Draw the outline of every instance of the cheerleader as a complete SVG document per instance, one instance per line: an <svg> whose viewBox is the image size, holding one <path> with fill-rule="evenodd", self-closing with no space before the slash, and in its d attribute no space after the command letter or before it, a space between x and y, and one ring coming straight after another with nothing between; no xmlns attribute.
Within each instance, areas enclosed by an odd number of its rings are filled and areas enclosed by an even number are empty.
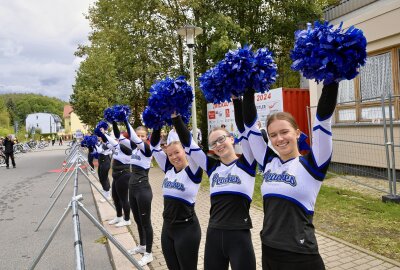
<svg viewBox="0 0 400 270"><path fill-rule="evenodd" d="M261 190L263 197L264 219L261 233L262 247L262 264L264 270L282 269L313 270L326 269L319 253L313 223L314 208L317 196L331 160L332 150L332 143L331 120L336 104L338 89L338 83L332 83L323 87L322 94L319 100L313 129L313 137L311 151L303 156L299 153L298 141L301 133L295 120L289 113L281 112L272 115L267 119L266 127L270 142L279 155L269 148L256 124L257 120L257 113L254 98L254 92L249 91L244 94L243 108L245 125L251 149L256 160L262 167L263 179Z"/></svg>
<svg viewBox="0 0 400 270"><path fill-rule="evenodd" d="M254 189L256 164L250 149L248 139L242 134L245 130L243 124L240 99L233 99L236 125L239 131L243 149L243 154L238 159L234 150L234 138L225 128L217 128L212 131L209 136L210 147L220 159L215 159L206 155L194 141L191 137L180 116L172 119L181 142L185 147L186 153L208 174L210 182L211 203L210 216L206 238L204 265L205 270L223 270L229 268L229 263L233 270L250 269L256 269L255 256L251 239L252 222L250 217L249 210Z"/></svg>
<svg viewBox="0 0 400 270"><path fill-rule="evenodd" d="M109 178L108 176L111 165L111 158L112 152L102 140L100 136L98 143L95 146L96 151L98 154L98 160L99 164L98 167L98 171L99 179L103 189L103 193L104 197L108 200L111 200L110 183ZM101 202L105 202L105 198L101 198L100 200Z"/></svg>
<svg viewBox="0 0 400 270"><path fill-rule="evenodd" d="M130 163L132 152L128 133L126 132L120 133L117 123L113 121L113 130L115 137L117 140L105 133L101 133L101 139L105 142L107 147L114 152L113 156L112 173L113 180L111 189L112 193L112 197L114 202L117 214L115 218L109 221L109 225L114 225L118 227L128 226L131 225L130 216L130 208L128 198L128 187L130 175ZM123 211L124 217L121 215Z"/></svg>
<svg viewBox="0 0 400 270"><path fill-rule="evenodd" d="M162 251L169 269L180 270L197 270L198 254L201 236L201 230L199 222L194 209L194 205L202 177L202 171L199 167L190 157L186 158L186 155L181 143L178 141L173 141L164 148L165 152L161 149L160 142L160 130L154 130L151 139L151 148L154 156L159 166L165 172L165 177L162 186L164 199L163 224L161 238Z"/></svg>
<svg viewBox="0 0 400 270"><path fill-rule="evenodd" d="M152 249L153 239L153 230L151 222L151 204L153 196L151 187L149 181L148 175L151 164L151 160L152 156L149 144L147 142L148 129L140 125L135 131L129 123L125 121L132 147L131 164L132 173L129 182L129 202L139 233L140 245L128 251L132 254L136 254L140 253L144 254L142 258L138 263L143 266L153 261Z"/></svg>

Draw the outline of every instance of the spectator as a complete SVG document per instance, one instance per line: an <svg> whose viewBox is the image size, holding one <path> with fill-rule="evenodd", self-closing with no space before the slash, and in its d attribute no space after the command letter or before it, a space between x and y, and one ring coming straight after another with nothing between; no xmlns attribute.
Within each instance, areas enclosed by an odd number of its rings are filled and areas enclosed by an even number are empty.
<svg viewBox="0 0 400 270"><path fill-rule="evenodd" d="M61 135L59 138L59 145L62 146L63 144L63 139Z"/></svg>
<svg viewBox="0 0 400 270"><path fill-rule="evenodd" d="M5 138L4 142L4 146L5 148L4 153L6 157L6 168L9 169L9 159L11 156L11 160L12 162L13 168L16 168L16 165L14 157L14 148L13 150L14 143L11 135L9 135Z"/></svg>
<svg viewBox="0 0 400 270"><path fill-rule="evenodd" d="M52 146L54 146L55 142L55 136L53 134L52 138L51 142L52 140Z"/></svg>

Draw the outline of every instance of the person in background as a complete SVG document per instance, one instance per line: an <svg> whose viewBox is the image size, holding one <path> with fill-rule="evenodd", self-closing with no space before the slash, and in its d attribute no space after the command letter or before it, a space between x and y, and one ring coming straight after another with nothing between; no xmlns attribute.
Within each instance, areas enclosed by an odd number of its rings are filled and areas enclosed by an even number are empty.
<svg viewBox="0 0 400 270"><path fill-rule="evenodd" d="M61 135L59 138L59 145L62 146L63 144L63 139Z"/></svg>
<svg viewBox="0 0 400 270"><path fill-rule="evenodd" d="M54 146L55 142L55 137L53 134L51 139L52 143L52 146Z"/></svg>
<svg viewBox="0 0 400 270"><path fill-rule="evenodd" d="M14 157L14 148L13 150L14 143L11 135L8 135L5 139L3 143L4 145L4 152L6 159L6 168L9 169L9 160L11 157L13 168L16 168L16 165Z"/></svg>

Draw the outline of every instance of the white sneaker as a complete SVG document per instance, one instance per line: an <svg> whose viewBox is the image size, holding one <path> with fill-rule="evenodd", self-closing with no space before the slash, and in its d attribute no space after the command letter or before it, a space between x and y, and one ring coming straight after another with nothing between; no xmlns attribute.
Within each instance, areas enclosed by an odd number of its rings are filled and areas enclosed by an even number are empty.
<svg viewBox="0 0 400 270"><path fill-rule="evenodd" d="M121 219L123 220L114 225L117 227L120 227L127 226L131 225L131 220L125 221L127 220Z"/></svg>
<svg viewBox="0 0 400 270"><path fill-rule="evenodd" d="M144 245L140 245L138 246L137 246L127 251L129 252L129 253L133 255L141 253L144 254L146 251L146 246Z"/></svg>
<svg viewBox="0 0 400 270"><path fill-rule="evenodd" d="M123 217L116 217L107 223L110 225L116 224L124 220Z"/></svg>
<svg viewBox="0 0 400 270"><path fill-rule="evenodd" d="M102 203L106 202L106 200L109 200L109 202L112 198L110 194L110 191L102 191L102 192L104 196L103 198L103 196L98 200Z"/></svg>
<svg viewBox="0 0 400 270"><path fill-rule="evenodd" d="M145 252L141 260L138 261L140 262L138 262L140 266L144 266L153 261L153 257L152 253L149 253Z"/></svg>

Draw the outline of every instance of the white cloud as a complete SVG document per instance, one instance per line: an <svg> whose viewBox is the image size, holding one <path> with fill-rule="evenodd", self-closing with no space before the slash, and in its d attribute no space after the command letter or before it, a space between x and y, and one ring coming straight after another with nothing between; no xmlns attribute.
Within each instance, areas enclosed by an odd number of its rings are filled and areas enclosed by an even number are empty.
<svg viewBox="0 0 400 270"><path fill-rule="evenodd" d="M0 1L0 48L0 93L11 92L32 92L61 98L67 101L72 91L72 84L74 84L75 73L82 59L75 57L74 53L78 45L88 43L87 38L90 31L89 22L85 19L83 13L87 14L89 6L93 4L95 0L37 0L31 1L19 0Z"/></svg>

